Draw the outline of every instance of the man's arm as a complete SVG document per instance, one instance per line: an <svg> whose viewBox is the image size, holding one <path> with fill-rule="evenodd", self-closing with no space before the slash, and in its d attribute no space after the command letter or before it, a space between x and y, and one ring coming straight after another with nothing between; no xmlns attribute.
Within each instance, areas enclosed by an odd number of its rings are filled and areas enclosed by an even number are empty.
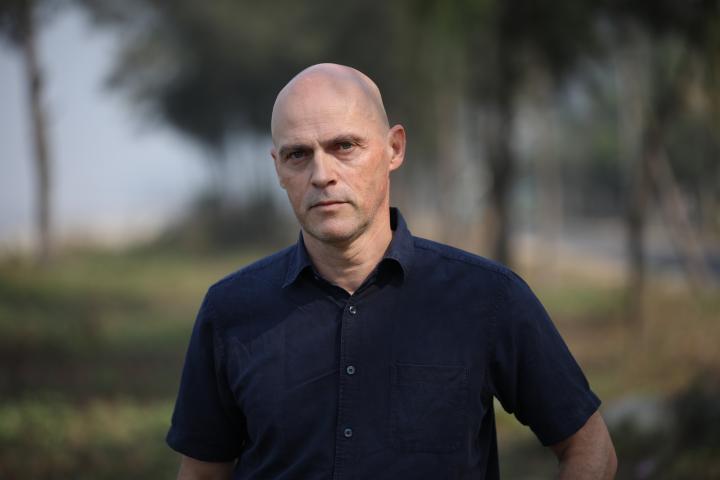
<svg viewBox="0 0 720 480"><path fill-rule="evenodd" d="M614 447L605 423L597 410L578 431L568 438L556 444L550 446L558 458L560 467L559 476L560 480L578 479L583 480L605 480L614 478L617 467L617 460Z"/></svg>
<svg viewBox="0 0 720 480"><path fill-rule="evenodd" d="M194 459L183 454L177 480L230 480L235 462L206 462Z"/></svg>

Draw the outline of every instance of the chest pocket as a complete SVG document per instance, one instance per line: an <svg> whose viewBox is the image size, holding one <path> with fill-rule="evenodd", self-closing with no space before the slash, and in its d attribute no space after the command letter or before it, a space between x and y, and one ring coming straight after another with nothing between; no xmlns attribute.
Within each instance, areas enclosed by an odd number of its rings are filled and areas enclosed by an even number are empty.
<svg viewBox="0 0 720 480"><path fill-rule="evenodd" d="M467 425L468 386L468 370L461 366L442 366L397 364L392 367L391 390L391 417L392 439L394 447L403 451L426 452L453 452L461 447Z"/></svg>

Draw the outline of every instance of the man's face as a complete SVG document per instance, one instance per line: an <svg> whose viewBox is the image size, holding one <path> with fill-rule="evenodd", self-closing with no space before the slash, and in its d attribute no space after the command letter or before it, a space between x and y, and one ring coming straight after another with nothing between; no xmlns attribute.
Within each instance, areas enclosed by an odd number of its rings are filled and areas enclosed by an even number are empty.
<svg viewBox="0 0 720 480"><path fill-rule="evenodd" d="M291 204L304 232L325 243L342 243L352 241L368 229L379 211L389 207L389 172L399 166L403 159L397 155L397 141L400 136L404 150L404 132L399 125L389 130L360 94L341 94L334 88L312 88L286 97L274 119L273 126L274 147L272 153L280 183L286 191Z"/></svg>

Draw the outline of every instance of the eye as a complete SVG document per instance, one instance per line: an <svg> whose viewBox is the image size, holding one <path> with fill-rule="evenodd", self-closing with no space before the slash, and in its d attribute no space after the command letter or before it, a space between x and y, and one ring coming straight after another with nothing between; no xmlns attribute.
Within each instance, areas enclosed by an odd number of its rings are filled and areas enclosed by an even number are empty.
<svg viewBox="0 0 720 480"><path fill-rule="evenodd" d="M294 150L288 153L286 158L290 160L299 160L303 159L306 155L306 152L302 150Z"/></svg>
<svg viewBox="0 0 720 480"><path fill-rule="evenodd" d="M348 153L354 150L354 149L356 145L353 141L347 140L349 141L340 141L335 144L335 148L337 152L344 153Z"/></svg>

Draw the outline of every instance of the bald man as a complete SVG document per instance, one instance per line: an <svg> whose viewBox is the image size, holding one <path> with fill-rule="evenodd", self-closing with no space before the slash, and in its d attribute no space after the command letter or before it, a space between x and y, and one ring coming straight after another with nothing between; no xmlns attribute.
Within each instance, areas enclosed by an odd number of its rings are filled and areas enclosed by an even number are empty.
<svg viewBox="0 0 720 480"><path fill-rule="evenodd" d="M403 164L406 138L402 125L389 126L379 89L367 76L349 67L321 63L299 73L279 93L272 112L272 155L280 184L286 192L302 231L296 244L227 276L210 288L199 311L188 350L179 393L167 442L182 455L179 479L499 479L493 400L497 399L559 456L561 479L612 479L616 466L613 445L597 409L600 403L538 300L523 281L507 268L478 256L411 235L400 213L389 205L390 173Z"/></svg>

